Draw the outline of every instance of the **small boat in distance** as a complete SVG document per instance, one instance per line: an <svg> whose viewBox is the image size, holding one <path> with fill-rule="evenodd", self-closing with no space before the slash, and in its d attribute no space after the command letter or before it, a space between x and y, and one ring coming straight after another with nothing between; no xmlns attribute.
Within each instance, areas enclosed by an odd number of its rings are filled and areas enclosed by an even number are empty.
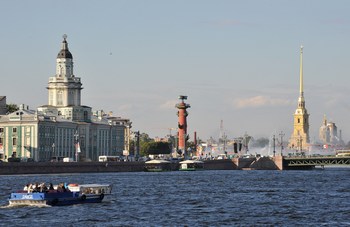
<svg viewBox="0 0 350 227"><path fill-rule="evenodd" d="M204 168L204 162L197 160L187 160L179 162L180 165L180 169L178 169L182 171L186 171L203 170Z"/></svg>
<svg viewBox="0 0 350 227"><path fill-rule="evenodd" d="M166 160L156 159L152 159L154 160L146 161L145 164L145 171L150 172L156 172L167 171L171 171L171 162Z"/></svg>
<svg viewBox="0 0 350 227"><path fill-rule="evenodd" d="M11 193L9 200L9 205L43 205L58 206L78 204L87 203L100 203L104 199L105 195L111 195L112 185L108 184L70 184L63 188L65 190L61 190L62 188L60 185L46 190L36 190L32 191L31 189L26 190L22 190L15 192Z"/></svg>

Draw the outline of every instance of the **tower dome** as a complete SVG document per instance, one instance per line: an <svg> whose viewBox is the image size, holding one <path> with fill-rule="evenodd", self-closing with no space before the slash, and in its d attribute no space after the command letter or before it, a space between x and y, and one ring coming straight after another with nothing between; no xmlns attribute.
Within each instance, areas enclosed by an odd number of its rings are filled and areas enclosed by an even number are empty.
<svg viewBox="0 0 350 227"><path fill-rule="evenodd" d="M68 44L66 40L67 36L66 34L64 35L63 36L62 47L60 51L57 56L57 58L66 58L73 59L73 57L68 48Z"/></svg>

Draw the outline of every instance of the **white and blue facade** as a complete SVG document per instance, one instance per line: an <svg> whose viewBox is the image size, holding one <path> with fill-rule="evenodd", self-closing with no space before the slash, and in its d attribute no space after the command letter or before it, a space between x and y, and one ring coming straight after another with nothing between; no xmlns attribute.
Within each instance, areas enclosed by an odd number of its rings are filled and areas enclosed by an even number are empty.
<svg viewBox="0 0 350 227"><path fill-rule="evenodd" d="M36 161L49 161L53 156L76 158L76 143L79 142L80 147L80 151L78 160L97 161L99 155L122 155L124 150L128 150L131 124L130 120L122 118L109 116L100 111L93 114L91 107L81 105L81 94L82 86L81 79L75 76L73 70L73 57L68 48L67 37L64 35L61 49L56 58L56 75L49 78L48 88L48 105L39 106L35 112L22 104L19 110L13 113L0 115L0 159L6 161L10 156L25 159L31 158Z"/></svg>

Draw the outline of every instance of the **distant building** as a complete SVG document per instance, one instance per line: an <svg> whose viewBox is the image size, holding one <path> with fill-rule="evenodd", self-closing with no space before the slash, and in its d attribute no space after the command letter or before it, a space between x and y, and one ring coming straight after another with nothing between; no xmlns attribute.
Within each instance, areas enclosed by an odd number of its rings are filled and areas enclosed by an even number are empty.
<svg viewBox="0 0 350 227"><path fill-rule="evenodd" d="M129 143L131 123L129 119L125 119L108 115L102 111L98 111L93 113L91 107L81 105L81 94L82 86L81 79L73 74L73 57L68 48L67 37L64 35L61 49L56 58L56 75L49 78L48 91L48 105L44 105L37 108L37 110L30 110L26 105L21 105L18 111L7 115L4 114L0 115L0 159L5 160L11 157L16 157L25 159L31 158L37 161L47 161L57 156L73 158L80 161L97 161L99 155L122 155L124 150L129 150ZM2 100L0 96L0 106L4 102L2 97Z"/></svg>
<svg viewBox="0 0 350 227"><path fill-rule="evenodd" d="M330 145L342 145L345 143L342 141L341 134L341 129L338 136L338 129L335 123L328 121L327 122L326 116L324 116L322 124L319 130L319 138L322 144L323 143L327 148L329 144Z"/></svg>
<svg viewBox="0 0 350 227"><path fill-rule="evenodd" d="M321 126L319 130L319 137L320 141L324 144L326 144L330 142L330 131L328 126L327 125L327 121L326 116L324 116L322 125Z"/></svg>
<svg viewBox="0 0 350 227"><path fill-rule="evenodd" d="M7 110L6 103L7 105L6 100L6 96L0 96L0 115L2 115L6 114Z"/></svg>
<svg viewBox="0 0 350 227"><path fill-rule="evenodd" d="M310 142L309 135L309 115L305 106L305 101L303 89L303 62L302 58L303 54L303 47L301 47L300 54L300 93L298 101L298 106L293 116L294 116L294 121L293 132L289 141L289 143L288 147L291 149L299 150L300 151L305 149L308 148Z"/></svg>
<svg viewBox="0 0 350 227"><path fill-rule="evenodd" d="M166 142L164 143L169 142L170 139L168 138L155 137L154 140L156 142Z"/></svg>

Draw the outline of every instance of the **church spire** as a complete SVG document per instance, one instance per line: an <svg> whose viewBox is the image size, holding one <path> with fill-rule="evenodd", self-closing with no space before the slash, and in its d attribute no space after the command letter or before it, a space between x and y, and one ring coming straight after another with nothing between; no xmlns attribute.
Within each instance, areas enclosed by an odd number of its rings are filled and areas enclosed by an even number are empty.
<svg viewBox="0 0 350 227"><path fill-rule="evenodd" d="M300 49L300 83L299 91L300 93L298 100L298 106L294 114L294 127L293 132L291 138L289 142L289 147L293 149L299 149L300 151L304 148L305 149L308 145L310 141L309 136L309 115L306 108L305 107L305 103L303 83L303 46L301 46Z"/></svg>
<svg viewBox="0 0 350 227"><path fill-rule="evenodd" d="M303 46L301 46L300 49L300 90L299 88L300 92L300 93L298 101L298 107L301 108L305 108L305 103L303 87Z"/></svg>
<svg viewBox="0 0 350 227"><path fill-rule="evenodd" d="M303 97L303 46L301 46L300 49L300 97Z"/></svg>

